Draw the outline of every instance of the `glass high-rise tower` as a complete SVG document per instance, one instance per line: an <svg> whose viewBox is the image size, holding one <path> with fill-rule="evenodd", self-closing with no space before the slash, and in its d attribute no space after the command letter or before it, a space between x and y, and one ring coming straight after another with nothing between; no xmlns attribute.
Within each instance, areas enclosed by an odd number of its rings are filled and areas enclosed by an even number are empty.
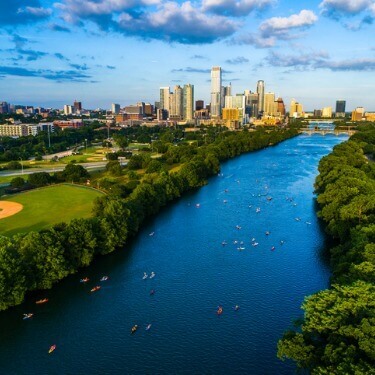
<svg viewBox="0 0 375 375"><path fill-rule="evenodd" d="M185 84L183 88L183 116L185 120L189 121L193 120L194 114L194 85L189 84Z"/></svg>
<svg viewBox="0 0 375 375"><path fill-rule="evenodd" d="M214 117L220 117L221 113L221 102L222 80L222 72L221 67L212 67L211 72L211 116Z"/></svg>
<svg viewBox="0 0 375 375"><path fill-rule="evenodd" d="M264 82L263 80L259 80L257 83L258 104L258 112L263 112L264 110L264 101L265 87Z"/></svg>
<svg viewBox="0 0 375 375"><path fill-rule="evenodd" d="M335 116L338 117L345 117L346 101L344 100L337 100L336 103L336 112Z"/></svg>

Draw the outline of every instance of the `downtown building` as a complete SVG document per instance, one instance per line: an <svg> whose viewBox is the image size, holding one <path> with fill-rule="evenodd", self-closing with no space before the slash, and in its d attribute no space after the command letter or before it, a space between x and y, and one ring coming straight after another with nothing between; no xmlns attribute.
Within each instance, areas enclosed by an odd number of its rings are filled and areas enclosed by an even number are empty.
<svg viewBox="0 0 375 375"><path fill-rule="evenodd" d="M219 119L221 115L222 103L222 71L221 67L212 67L211 72L211 107L210 105L211 113L211 117L214 118Z"/></svg>
<svg viewBox="0 0 375 375"><path fill-rule="evenodd" d="M257 83L258 104L258 115L261 116L263 115L264 107L265 103L265 85L263 80L259 80Z"/></svg>
<svg viewBox="0 0 375 375"><path fill-rule="evenodd" d="M335 117L345 117L346 103L346 101L344 100L337 100L336 102L336 106Z"/></svg>
<svg viewBox="0 0 375 375"><path fill-rule="evenodd" d="M160 87L160 106L158 114L158 119L161 120L161 119L165 120L167 115L167 119L177 121L192 121L194 118L194 85L190 84L186 84L182 87L178 84L174 88L174 92L170 92L170 87Z"/></svg>

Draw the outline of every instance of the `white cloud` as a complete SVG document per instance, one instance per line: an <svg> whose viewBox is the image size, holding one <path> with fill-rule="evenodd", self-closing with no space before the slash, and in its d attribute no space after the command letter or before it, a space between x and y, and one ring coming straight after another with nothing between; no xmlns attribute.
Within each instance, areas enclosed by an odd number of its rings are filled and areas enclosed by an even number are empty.
<svg viewBox="0 0 375 375"><path fill-rule="evenodd" d="M322 10L322 14L335 18L345 15L354 15L364 11L374 9L375 5L373 0L323 0L319 6Z"/></svg>
<svg viewBox="0 0 375 375"><path fill-rule="evenodd" d="M121 31L126 35L132 35L147 39L157 39L170 42L176 42L188 44L193 44L210 43L216 40L232 35L238 28L239 24L225 17L214 15L207 15L202 12L200 8L194 7L189 0L181 4L174 2L168 2L160 6L156 12L142 13L141 15L133 16L128 13L121 14L119 18L119 31Z"/></svg>
<svg viewBox="0 0 375 375"><path fill-rule="evenodd" d="M68 22L72 23L77 22L79 18L93 16L109 15L113 13L120 12L130 9L145 6L156 5L160 3L160 0L89 0L64 0L60 3L55 3L54 6L63 12L63 18Z"/></svg>
<svg viewBox="0 0 375 375"><path fill-rule="evenodd" d="M260 24L258 33L251 33L239 36L233 39L232 42L236 44L246 44L253 45L258 48L269 48L275 46L278 40L289 40L297 38L301 36L290 31L303 30L313 25L317 22L318 18L312 11L306 10L302 10L299 14L295 14L288 17L274 17L267 20Z"/></svg>
<svg viewBox="0 0 375 375"><path fill-rule="evenodd" d="M314 12L307 10L302 10L299 14L295 14L288 17L274 17L267 20L262 23L259 28L260 32L263 37L269 37L275 35L282 36L286 36L286 35L290 29L301 29L312 26L318 19Z"/></svg>
<svg viewBox="0 0 375 375"><path fill-rule="evenodd" d="M42 18L49 17L52 13L52 11L53 10L40 7L34 7L27 6L27 7L18 9L17 13L26 13L33 16L37 18Z"/></svg>
<svg viewBox="0 0 375 375"><path fill-rule="evenodd" d="M261 9L268 6L273 4L276 0L202 0L202 7L203 11L211 12L217 14L237 17L246 16L251 12L257 9Z"/></svg>

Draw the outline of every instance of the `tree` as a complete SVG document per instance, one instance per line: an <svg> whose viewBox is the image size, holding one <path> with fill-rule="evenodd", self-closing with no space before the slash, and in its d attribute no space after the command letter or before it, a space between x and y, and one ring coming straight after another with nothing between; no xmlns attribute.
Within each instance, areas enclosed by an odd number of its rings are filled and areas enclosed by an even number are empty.
<svg viewBox="0 0 375 375"><path fill-rule="evenodd" d="M373 368L375 357L375 289L374 285L361 281L357 281L351 285L335 285L329 290L322 291L307 298L304 303L305 317L302 327L302 333L288 332L278 344L278 355L281 359L290 358L294 359L300 367L311 369L320 368L319 372L312 373L327 373L338 374L343 373L347 374L351 373L351 366L359 366L363 368ZM339 365L343 372L336 372Z"/></svg>
<svg viewBox="0 0 375 375"><path fill-rule="evenodd" d="M31 174L30 174L28 178L28 183L34 187L40 187L45 186L51 183L52 179L52 178L48 173L44 172L39 172Z"/></svg>
<svg viewBox="0 0 375 375"><path fill-rule="evenodd" d="M133 170L141 169L142 167L143 159L141 155L135 154L131 156L127 165L128 169Z"/></svg>
<svg viewBox="0 0 375 375"><path fill-rule="evenodd" d="M6 164L6 169L13 170L22 169L22 164L20 162L16 161L10 161L10 162Z"/></svg>
<svg viewBox="0 0 375 375"><path fill-rule="evenodd" d="M121 134L116 134L113 136L114 140L121 149L126 149L128 147L129 143L127 137Z"/></svg>
<svg viewBox="0 0 375 375"><path fill-rule="evenodd" d="M22 188L25 184L25 180L21 177L16 177L11 180L10 184L12 188Z"/></svg>
<svg viewBox="0 0 375 375"><path fill-rule="evenodd" d="M157 172L161 170L163 165L160 161L153 159L155 160L151 160L146 170L146 173L153 173Z"/></svg>
<svg viewBox="0 0 375 375"><path fill-rule="evenodd" d="M109 161L106 166L106 170L113 176L121 176L122 174L122 170L121 166L119 162L114 160L115 161Z"/></svg>
<svg viewBox="0 0 375 375"><path fill-rule="evenodd" d="M16 241L12 241L5 237L0 237L0 310L4 310L11 306L20 304L23 300L27 289L26 286L26 279L24 273L23 263L16 249Z"/></svg>
<svg viewBox="0 0 375 375"><path fill-rule="evenodd" d="M85 168L80 165L68 164L63 171L62 175L64 179L64 180L70 182L70 181L77 182L83 181L89 178L90 176L88 172Z"/></svg>

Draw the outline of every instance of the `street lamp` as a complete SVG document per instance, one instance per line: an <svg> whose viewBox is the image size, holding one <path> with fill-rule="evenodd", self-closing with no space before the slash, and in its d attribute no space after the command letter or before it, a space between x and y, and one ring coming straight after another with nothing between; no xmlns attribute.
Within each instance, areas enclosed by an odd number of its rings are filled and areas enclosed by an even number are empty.
<svg viewBox="0 0 375 375"><path fill-rule="evenodd" d="M85 153L87 153L87 139L85 139Z"/></svg>

